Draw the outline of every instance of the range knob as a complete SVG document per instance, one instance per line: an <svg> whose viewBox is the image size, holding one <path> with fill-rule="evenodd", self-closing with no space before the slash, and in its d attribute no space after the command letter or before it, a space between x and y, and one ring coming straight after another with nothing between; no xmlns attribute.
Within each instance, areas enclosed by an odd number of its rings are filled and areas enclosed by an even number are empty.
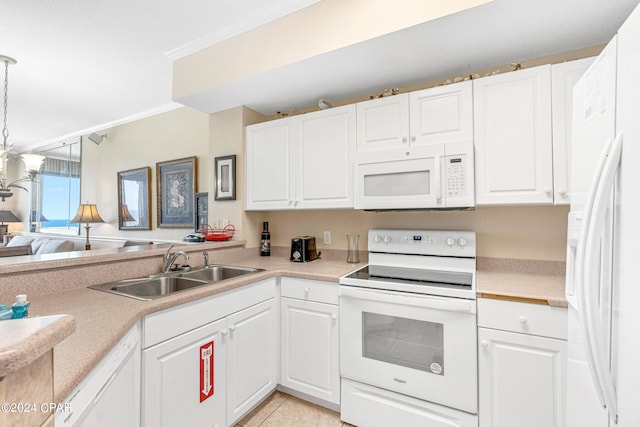
<svg viewBox="0 0 640 427"><path fill-rule="evenodd" d="M458 245L461 247L463 247L467 245L468 243L468 241L464 238L459 238L458 241Z"/></svg>
<svg viewBox="0 0 640 427"><path fill-rule="evenodd" d="M391 236L387 235L386 234L383 238L383 242L386 243L390 243L391 241Z"/></svg>
<svg viewBox="0 0 640 427"><path fill-rule="evenodd" d="M456 244L456 240L452 237L448 237L446 241L446 244L451 247L452 246Z"/></svg>
<svg viewBox="0 0 640 427"><path fill-rule="evenodd" d="M375 235L373 238L374 243L380 243L381 239L380 235Z"/></svg>

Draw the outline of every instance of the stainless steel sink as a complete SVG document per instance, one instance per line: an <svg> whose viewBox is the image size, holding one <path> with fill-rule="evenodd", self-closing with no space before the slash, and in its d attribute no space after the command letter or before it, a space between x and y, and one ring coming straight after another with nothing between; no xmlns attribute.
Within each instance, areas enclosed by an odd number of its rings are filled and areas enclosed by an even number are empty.
<svg viewBox="0 0 640 427"><path fill-rule="evenodd" d="M212 265L187 271L183 271L163 273L147 277L124 280L102 284L89 286L90 288L138 299L143 300L151 300L183 291L215 283L238 276L265 271L261 269L220 265Z"/></svg>
<svg viewBox="0 0 640 427"><path fill-rule="evenodd" d="M209 282L215 282L243 275L257 272L263 270L254 268L220 265L212 265L210 266L177 273L178 276L190 279L201 280Z"/></svg>

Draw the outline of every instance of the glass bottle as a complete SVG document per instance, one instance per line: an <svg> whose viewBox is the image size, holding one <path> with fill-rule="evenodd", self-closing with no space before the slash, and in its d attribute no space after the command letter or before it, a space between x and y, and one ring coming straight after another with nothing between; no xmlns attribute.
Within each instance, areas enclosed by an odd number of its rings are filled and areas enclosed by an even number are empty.
<svg viewBox="0 0 640 427"><path fill-rule="evenodd" d="M268 222L264 221L266 222L263 222L263 230L261 234L260 251L260 255L263 256L270 256L270 248L271 244L270 239L270 233L268 229Z"/></svg>

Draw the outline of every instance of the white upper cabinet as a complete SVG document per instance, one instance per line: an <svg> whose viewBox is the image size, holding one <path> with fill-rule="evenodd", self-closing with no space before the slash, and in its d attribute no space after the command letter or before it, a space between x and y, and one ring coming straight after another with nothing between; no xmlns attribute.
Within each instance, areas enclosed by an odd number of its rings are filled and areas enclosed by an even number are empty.
<svg viewBox="0 0 640 427"><path fill-rule="evenodd" d="M467 81L423 90L410 93L410 144L413 146L436 143L473 141L473 124L472 81Z"/></svg>
<svg viewBox="0 0 640 427"><path fill-rule="evenodd" d="M298 136L297 143L297 188L295 200L295 208L353 208L353 157L355 150L355 139L356 135L355 120L355 105L348 105L299 116L297 127Z"/></svg>
<svg viewBox="0 0 640 427"><path fill-rule="evenodd" d="M474 125L476 156L476 205L518 205L553 204L552 138L551 121L551 65L537 67L483 78L474 81Z"/></svg>
<svg viewBox="0 0 640 427"><path fill-rule="evenodd" d="M458 83L357 103L357 152L367 152L412 147L436 143L471 141L473 137L472 81Z"/></svg>
<svg viewBox="0 0 640 427"><path fill-rule="evenodd" d="M384 150L403 147L408 145L409 135L409 93L404 93L398 95L375 99L358 103L357 108L357 152Z"/></svg>
<svg viewBox="0 0 640 427"><path fill-rule="evenodd" d="M570 157L572 137L573 87L595 59L594 57L551 65L552 75L552 103L553 125L553 160L554 182L554 205L569 204L570 184L569 180L570 174Z"/></svg>
<svg viewBox="0 0 640 427"><path fill-rule="evenodd" d="M254 125L246 127L246 209L258 210L286 209L294 199L294 174L295 170L294 141L295 126L291 117L279 120Z"/></svg>
<svg viewBox="0 0 640 427"><path fill-rule="evenodd" d="M355 150L355 104L335 108L249 126L246 129L246 210L254 210L353 208L353 154Z"/></svg>

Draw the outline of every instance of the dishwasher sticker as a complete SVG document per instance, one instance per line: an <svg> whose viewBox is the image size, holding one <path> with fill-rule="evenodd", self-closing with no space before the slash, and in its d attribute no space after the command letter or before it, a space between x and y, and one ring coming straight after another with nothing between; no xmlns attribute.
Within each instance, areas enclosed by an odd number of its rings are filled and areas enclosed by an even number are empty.
<svg viewBox="0 0 640 427"><path fill-rule="evenodd" d="M203 402L214 394L214 350L214 342L212 341L200 347L200 388L199 386L200 403Z"/></svg>

